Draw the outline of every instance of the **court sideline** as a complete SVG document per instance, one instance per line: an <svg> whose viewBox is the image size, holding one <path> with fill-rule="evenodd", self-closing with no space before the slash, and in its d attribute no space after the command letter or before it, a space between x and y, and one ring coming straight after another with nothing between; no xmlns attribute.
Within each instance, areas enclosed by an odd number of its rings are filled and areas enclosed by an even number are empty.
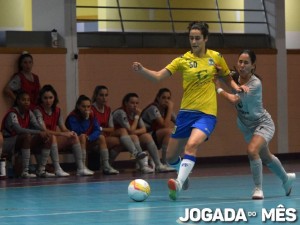
<svg viewBox="0 0 300 225"><path fill-rule="evenodd" d="M194 208L201 215L201 210L212 210L205 220L209 220L209 216L213 217L214 213L219 210L225 213L225 209L234 210L235 214L244 212L247 217L247 222L240 220L240 222L232 221L231 224L261 224L263 210L268 211L282 207L300 210L300 172L300 166L296 159L282 161L288 172L297 172L297 178L291 196L286 197L278 179L266 169L264 179L264 189L265 199L256 201L251 200L252 183L248 163L244 162L224 163L205 163L197 165L191 176L191 185L189 190L181 193L180 198L175 202L169 200L166 186L166 182L169 177L174 177L175 173L142 175L131 169L121 169L121 174L116 176L105 176L98 172L92 177L77 177L73 175L67 178L40 179L40 178L28 180L24 179L9 179L0 181L0 225L17 225L83 224L125 224L132 225L137 224L141 225L164 224L209 224L208 221L191 221L184 223L178 219L185 216L185 210ZM127 195L127 187L130 180L140 178L147 180L151 187L151 195L146 201L138 203L129 199ZM266 224L276 224L270 218ZM219 218L214 224L222 224ZM299 217L298 211L295 217Z"/></svg>

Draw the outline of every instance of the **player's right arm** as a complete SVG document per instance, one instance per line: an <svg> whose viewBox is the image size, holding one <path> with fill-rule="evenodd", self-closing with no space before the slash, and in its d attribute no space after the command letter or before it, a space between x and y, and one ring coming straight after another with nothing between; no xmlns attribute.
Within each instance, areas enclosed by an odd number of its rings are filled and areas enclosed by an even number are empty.
<svg viewBox="0 0 300 225"><path fill-rule="evenodd" d="M4 95L8 97L12 102L14 102L16 98L16 96L14 92L14 91L18 91L21 87L21 81L19 77L20 76L15 75L6 85L3 91Z"/></svg>
<svg viewBox="0 0 300 225"><path fill-rule="evenodd" d="M8 126L9 130L12 130L16 132L16 134L27 134L25 133L32 134L39 134L43 131L40 129L35 129L25 128L21 127L17 118L17 114L13 112L9 113L9 114L7 118L6 125L7 128Z"/></svg>
<svg viewBox="0 0 300 225"><path fill-rule="evenodd" d="M158 71L150 70L144 67L143 66L141 63L137 62L133 62L133 63L132 67L134 71L138 73L151 80L152 81L156 81L156 82L161 80L165 78L170 76L172 74L165 68L161 69L163 70Z"/></svg>
<svg viewBox="0 0 300 225"><path fill-rule="evenodd" d="M216 76L214 80L216 88L216 89L219 95L220 95L226 99L230 102L234 104L238 103L240 100L240 98L238 94L233 94L229 93L221 88L221 85L219 80Z"/></svg>

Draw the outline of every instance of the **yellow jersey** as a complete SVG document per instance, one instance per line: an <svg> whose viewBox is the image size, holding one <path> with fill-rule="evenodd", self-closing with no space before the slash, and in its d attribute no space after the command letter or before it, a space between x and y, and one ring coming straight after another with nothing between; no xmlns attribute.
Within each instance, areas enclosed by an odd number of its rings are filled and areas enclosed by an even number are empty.
<svg viewBox="0 0 300 225"><path fill-rule="evenodd" d="M190 51L186 53L182 56L175 59L168 65L165 67L172 75L177 71L181 73L183 77L183 97L181 103L180 109L190 111L199 111L208 114L216 116L217 114L217 102L215 86L214 81L213 83L214 76L217 72L215 64L222 68L222 76L229 76L230 71L222 55L215 51L207 49L205 55L201 58L194 56L192 52Z"/></svg>

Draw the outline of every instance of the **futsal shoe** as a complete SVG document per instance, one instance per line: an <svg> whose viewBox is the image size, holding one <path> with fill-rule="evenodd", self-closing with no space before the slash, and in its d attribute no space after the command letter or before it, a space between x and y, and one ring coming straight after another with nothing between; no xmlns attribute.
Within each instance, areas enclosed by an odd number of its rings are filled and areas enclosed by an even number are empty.
<svg viewBox="0 0 300 225"><path fill-rule="evenodd" d="M167 168L168 172L175 172L176 170L176 169L168 164L163 164L163 166Z"/></svg>
<svg viewBox="0 0 300 225"><path fill-rule="evenodd" d="M296 174L294 173L289 173L287 174L288 178L287 181L282 185L285 191L286 196L289 196L291 192L292 188L292 185L294 181L296 178Z"/></svg>
<svg viewBox="0 0 300 225"><path fill-rule="evenodd" d="M103 174L108 175L115 175L119 174L119 171L110 166L108 166L103 169Z"/></svg>
<svg viewBox="0 0 300 225"><path fill-rule="evenodd" d="M260 200L264 199L263 191L259 188L255 187L253 191L252 199L255 200Z"/></svg>
<svg viewBox="0 0 300 225"><path fill-rule="evenodd" d="M175 201L176 200L177 200L179 193L181 190L181 185L179 181L174 179L169 179L168 183L169 193L169 197L170 199Z"/></svg>
<svg viewBox="0 0 300 225"><path fill-rule="evenodd" d="M187 178L183 184L182 186L182 190L187 190L189 187L189 177L187 177Z"/></svg>
<svg viewBox="0 0 300 225"><path fill-rule="evenodd" d="M173 172L176 171L174 168L166 165L161 164L155 168L155 171L159 173Z"/></svg>
<svg viewBox="0 0 300 225"><path fill-rule="evenodd" d="M50 178L55 177L55 174L51 173L46 172L48 171L43 170L41 171L37 171L36 175L39 177L44 178Z"/></svg>
<svg viewBox="0 0 300 225"><path fill-rule="evenodd" d="M55 171L55 176L58 177L66 177L70 176L70 174L61 169L57 169L59 170Z"/></svg>
<svg viewBox="0 0 300 225"><path fill-rule="evenodd" d="M37 175L33 174L30 173L26 170L22 172L21 177L24 178L36 178L36 176Z"/></svg>
<svg viewBox="0 0 300 225"><path fill-rule="evenodd" d="M94 172L85 167L86 168L84 168L80 170L78 168L77 172L77 176L90 176L94 175Z"/></svg>
<svg viewBox="0 0 300 225"><path fill-rule="evenodd" d="M147 155L147 153L145 152L139 152L135 155L135 159L138 160L145 158Z"/></svg>
<svg viewBox="0 0 300 225"><path fill-rule="evenodd" d="M136 164L136 169L141 171L144 174L149 174L154 172L154 169L149 166L148 161L148 156L145 157L139 160L138 161Z"/></svg>
<svg viewBox="0 0 300 225"><path fill-rule="evenodd" d="M154 172L154 170L150 167L148 165L144 165L143 168L140 169L140 171L144 174L149 174Z"/></svg>

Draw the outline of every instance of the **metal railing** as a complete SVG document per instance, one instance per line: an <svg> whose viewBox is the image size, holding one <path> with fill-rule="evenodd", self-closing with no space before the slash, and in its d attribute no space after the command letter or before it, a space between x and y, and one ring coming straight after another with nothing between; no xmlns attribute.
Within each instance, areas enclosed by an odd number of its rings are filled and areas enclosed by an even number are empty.
<svg viewBox="0 0 300 225"><path fill-rule="evenodd" d="M264 0L154 0L119 0L93 1L89 4L89 0L83 0L84 4L77 4L77 29L79 46L86 47L165 47L185 48L190 46L186 40L187 26L190 21L204 21L209 25L210 37L212 47L241 47L246 46L254 48L269 48L274 45L271 40L270 32ZM96 1L98 5L93 5Z"/></svg>
<svg viewBox="0 0 300 225"><path fill-rule="evenodd" d="M154 1L116 0L108 1L99 1L99 5L88 4L82 5L77 4L77 23L86 25L87 29L79 29L79 31L97 31L120 32L162 32L179 33L186 32L186 27L189 22L195 20L201 20L209 23L211 33L255 33L270 34L264 0L248 0L244 1L236 0L176 0L158 0ZM184 2L185 7L179 6L180 2ZM202 6L204 1L206 6ZM232 7L237 4L236 8ZM90 1L83 1L88 3ZM146 4L146 6L141 5Z"/></svg>

